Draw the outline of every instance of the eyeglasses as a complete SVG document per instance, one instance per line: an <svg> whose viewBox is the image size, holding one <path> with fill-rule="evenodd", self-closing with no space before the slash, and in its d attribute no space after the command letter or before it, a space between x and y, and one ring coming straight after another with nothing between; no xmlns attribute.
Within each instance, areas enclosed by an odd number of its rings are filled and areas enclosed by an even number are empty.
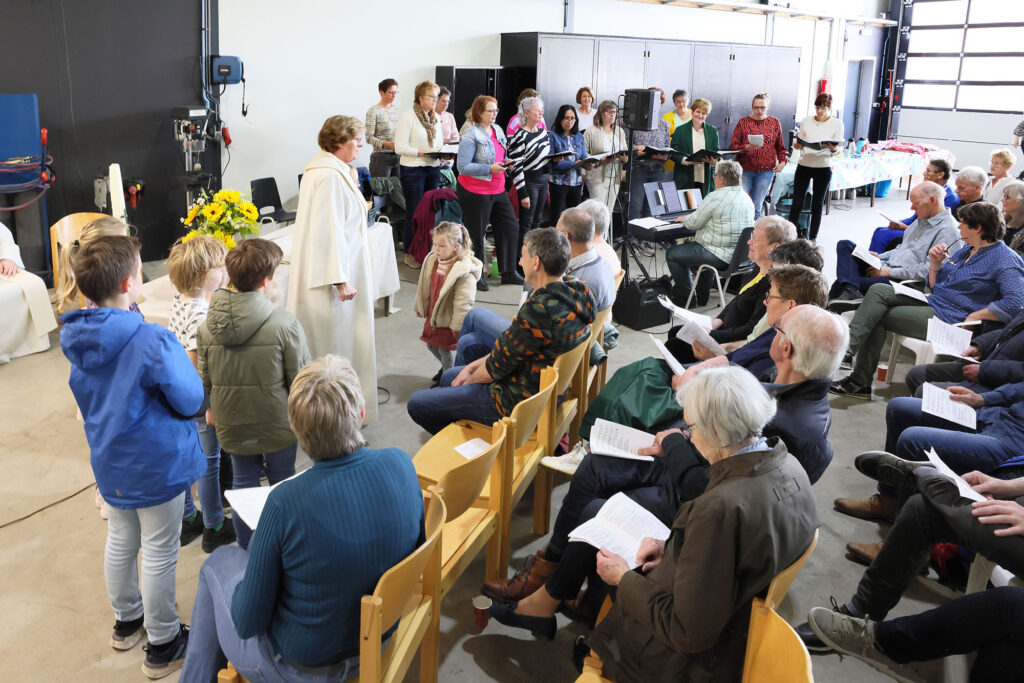
<svg viewBox="0 0 1024 683"><path fill-rule="evenodd" d="M779 322L771 324L771 328L773 329L778 333L784 336L788 336L781 326Z"/></svg>
<svg viewBox="0 0 1024 683"><path fill-rule="evenodd" d="M786 300L784 299L786 298L778 295L766 294L764 298L765 305L766 304L772 299Z"/></svg>
<svg viewBox="0 0 1024 683"><path fill-rule="evenodd" d="M439 96L437 95L425 95L421 97L428 99L436 101L437 100Z"/></svg>
<svg viewBox="0 0 1024 683"><path fill-rule="evenodd" d="M575 121L577 117L573 116L566 116L562 118L564 119L562 120L569 121Z"/></svg>
<svg viewBox="0 0 1024 683"><path fill-rule="evenodd" d="M491 113L495 114L498 113L499 110L496 108L492 109L486 109L485 108L484 113Z"/></svg>

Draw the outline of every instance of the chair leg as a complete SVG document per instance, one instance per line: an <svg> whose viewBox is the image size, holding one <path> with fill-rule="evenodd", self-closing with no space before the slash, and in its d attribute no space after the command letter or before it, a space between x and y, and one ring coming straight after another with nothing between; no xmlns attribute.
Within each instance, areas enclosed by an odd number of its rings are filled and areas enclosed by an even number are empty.
<svg viewBox="0 0 1024 683"><path fill-rule="evenodd" d="M720 305L724 307L725 303L723 285L722 281L717 272L715 274L715 278L720 299Z"/></svg>
<svg viewBox="0 0 1024 683"><path fill-rule="evenodd" d="M886 375L886 379L887 383L891 384L898 358L899 352L902 346L902 336L894 334L891 334L891 346Z"/></svg>
<svg viewBox="0 0 1024 683"><path fill-rule="evenodd" d="M533 528L534 534L542 536L548 533L550 523L551 501L553 485L553 471L546 467L540 466L535 476L534 483L534 515Z"/></svg>

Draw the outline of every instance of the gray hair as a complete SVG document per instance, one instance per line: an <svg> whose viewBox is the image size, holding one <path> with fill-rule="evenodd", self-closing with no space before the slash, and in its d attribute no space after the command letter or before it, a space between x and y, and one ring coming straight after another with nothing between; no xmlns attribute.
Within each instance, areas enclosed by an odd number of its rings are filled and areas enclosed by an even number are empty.
<svg viewBox="0 0 1024 683"><path fill-rule="evenodd" d="M534 229L527 232L524 238L524 245L529 255L539 258L545 273L550 276L561 277L567 269L570 258L570 247L567 237L556 229L551 227Z"/></svg>
<svg viewBox="0 0 1024 683"><path fill-rule="evenodd" d="M743 172L742 168L738 162L729 160L730 161L720 161L716 166L714 174L721 178L725 186L736 186L740 185Z"/></svg>
<svg viewBox="0 0 1024 683"><path fill-rule="evenodd" d="M930 181L923 181L914 188L922 197L935 199L940 207L944 207L945 190L942 186Z"/></svg>
<svg viewBox="0 0 1024 683"><path fill-rule="evenodd" d="M675 398L684 408L689 425L700 430L711 443L720 448L737 447L752 438L760 435L764 427L776 414L776 402L752 374L738 365L705 370L679 389Z"/></svg>
<svg viewBox="0 0 1024 683"><path fill-rule="evenodd" d="M289 421L301 447L313 461L331 460L352 453L366 444L360 430L365 402L358 378L349 360L339 356L329 354L311 362L301 369L292 382L288 400Z"/></svg>
<svg viewBox="0 0 1024 683"><path fill-rule="evenodd" d="M571 242L579 244L585 244L593 241L595 230L594 221L589 212L579 208L569 208L562 213L558 220L558 227L563 230Z"/></svg>
<svg viewBox="0 0 1024 683"><path fill-rule="evenodd" d="M605 203L597 199L588 199L575 207L586 211L590 214L594 222L595 230L595 234L607 239L608 231L612 219L610 211Z"/></svg>
<svg viewBox="0 0 1024 683"><path fill-rule="evenodd" d="M519 104L518 113L521 123L525 122L526 112L530 111L536 106L543 106L543 102L540 97L525 97Z"/></svg>
<svg viewBox="0 0 1024 683"><path fill-rule="evenodd" d="M1005 185L1003 190L1004 194L1022 203L1014 214L1006 213L1004 218L1008 229L1020 229L1024 223L1024 182L1017 180L1013 180ZM1015 234L1014 241L1020 243Z"/></svg>
<svg viewBox="0 0 1024 683"><path fill-rule="evenodd" d="M980 166L969 166L960 170L957 174L956 179L963 179L973 185L980 187L984 186L988 179L987 173Z"/></svg>
<svg viewBox="0 0 1024 683"><path fill-rule="evenodd" d="M813 305L801 305L793 308L783 316L786 322L784 334L794 347L793 364L794 369L808 379L831 379L838 370L849 343L849 328L845 319L828 311Z"/></svg>
<svg viewBox="0 0 1024 683"><path fill-rule="evenodd" d="M795 240L797 237L797 230L795 225L791 222L777 215L764 215L755 222L754 227L763 231L766 238L769 244L781 244Z"/></svg>

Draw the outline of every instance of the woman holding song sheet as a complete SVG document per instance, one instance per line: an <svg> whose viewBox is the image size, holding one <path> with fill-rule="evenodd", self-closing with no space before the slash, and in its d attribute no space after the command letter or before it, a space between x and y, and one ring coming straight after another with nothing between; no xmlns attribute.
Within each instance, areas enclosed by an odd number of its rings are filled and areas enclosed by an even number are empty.
<svg viewBox="0 0 1024 683"><path fill-rule="evenodd" d="M820 226L821 214L831 177L831 158L841 153L844 136L843 120L830 116L832 97L827 93L821 93L814 99L815 115L806 117L801 122L793 149L801 151L794 177L793 198L789 220L799 227L799 217L809 184L813 183L813 194L809 232L800 231L803 236L815 241ZM806 147L800 140L814 144L814 148Z"/></svg>
<svg viewBox="0 0 1024 683"><path fill-rule="evenodd" d="M586 171L585 175L589 196L603 202L613 213L622 177L622 163L627 157L627 143L623 129L615 123L618 111L616 103L606 99L598 107L594 119L594 124L584 132L587 154L592 157L601 156L596 166Z"/></svg>
<svg viewBox="0 0 1024 683"><path fill-rule="evenodd" d="M691 108L692 118L684 124L677 126L671 138L671 147L680 153L672 156L675 163L674 178L678 189L699 188L705 197L715 190L713 177L714 163L713 158L697 161L686 161L688 157L701 150L706 150L710 153L716 153L720 150L718 131L714 126L705 122L713 107L709 100L699 98L694 101Z"/></svg>

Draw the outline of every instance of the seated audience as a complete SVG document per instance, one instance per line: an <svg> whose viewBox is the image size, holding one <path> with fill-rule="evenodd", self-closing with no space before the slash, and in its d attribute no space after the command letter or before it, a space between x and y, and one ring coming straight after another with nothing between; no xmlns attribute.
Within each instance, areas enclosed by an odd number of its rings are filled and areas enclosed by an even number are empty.
<svg viewBox="0 0 1024 683"><path fill-rule="evenodd" d="M887 227L876 228L872 236L869 248L872 252L880 253L893 249L903 237L904 230L918 217L915 213L899 222L891 221ZM949 163L941 159L934 159L929 161L923 174L923 180L935 183L944 188L944 196L943 203L946 208L952 210L960 201L956 194L948 184L951 174Z"/></svg>
<svg viewBox="0 0 1024 683"><path fill-rule="evenodd" d="M841 240L837 246L836 280L830 292L830 299L860 300L871 285L896 280L924 279L927 275L930 249L938 244L951 245L958 240L957 221L943 205L943 187L929 181L924 181L913 188L910 193L911 205L915 212L916 218L906 229L901 243L891 250L877 254L882 263L882 268L874 269L852 255L856 245L852 240Z"/></svg>
<svg viewBox="0 0 1024 683"><path fill-rule="evenodd" d="M806 474L779 439L765 439L760 433L775 412L775 402L750 374L738 368L724 368L703 373L679 392L694 445L709 463L713 484L690 505L683 506L675 517L668 540L643 539L636 559L642 571L631 573L626 559L582 543L570 543L544 588L513 605L494 604L490 611L500 623L528 629L540 637L552 638L556 629L554 613L560 601L575 598L584 577L617 587L615 606L588 639L589 645L604 661L603 675L617 681L690 680L698 672L715 680L740 679L752 598L763 592L773 578L805 551L819 522Z"/></svg>
<svg viewBox="0 0 1024 683"><path fill-rule="evenodd" d="M432 435L456 419L468 419L488 425L510 414L519 401L534 394L539 388L541 369L552 364L556 357L586 341L595 315L594 299L585 284L577 280L562 280L570 259L570 247L566 237L553 228L531 230L526 237L520 259L527 281L534 289L511 324L497 333L494 318L501 318L482 308L473 308L464 320L456 356L456 366L442 374L440 387L416 392L408 401L409 416ZM481 322L478 331L474 325L474 320Z"/></svg>
<svg viewBox="0 0 1024 683"><path fill-rule="evenodd" d="M666 253L666 261L672 275L673 285L671 296L677 305L684 306L693 286L691 270L705 263L721 270L727 267L733 256L739 236L745 228L754 226L754 207L749 196L741 187L742 169L738 163L731 161L722 161L714 169L714 184L717 191L705 197L695 213L676 219L686 227L696 231L695 239L670 247ZM713 279L712 273L704 271L697 283L694 298L698 306L706 306Z"/></svg>
<svg viewBox="0 0 1024 683"><path fill-rule="evenodd" d="M595 233L593 243L593 247L602 257L616 275L622 269L620 257L608 241L612 222L611 213L604 203L596 199L586 199L578 207L585 210L591 215L595 225Z"/></svg>
<svg viewBox="0 0 1024 683"><path fill-rule="evenodd" d="M570 260L565 276L581 281L585 284L593 297L596 310L601 311L608 309L615 300L614 272L594 248L595 225L589 213L585 209L574 208L564 211L558 221L556 228L567 237L570 247Z"/></svg>
<svg viewBox="0 0 1024 683"><path fill-rule="evenodd" d="M423 498L410 457L399 449L368 449L359 430L366 407L357 376L346 359L329 354L299 370L288 396L287 416L302 448L314 463L308 471L276 487L267 498L248 552L233 546L219 547L201 567L191 623L191 635L181 681L213 681L227 660L248 680L312 681L349 679L358 673L360 638L360 600L372 592L382 574L409 554L423 538Z"/></svg>
<svg viewBox="0 0 1024 683"><path fill-rule="evenodd" d="M1024 181L1014 180L1005 186L1001 201L1007 233L1004 239L1010 247L1024 256L1024 237L1021 233L1024 226Z"/></svg>
<svg viewBox="0 0 1024 683"><path fill-rule="evenodd" d="M977 166L969 166L959 171L954 182L957 196L960 201L958 205L951 210L955 219L961 220L960 211L966 205L978 202L984 201L983 189L987 181L987 175L984 170Z"/></svg>
<svg viewBox="0 0 1024 683"><path fill-rule="evenodd" d="M57 327L46 286L41 278L25 270L20 251L10 230L0 222L0 317L5 321L0 328L0 364L9 362L13 358L44 351L50 348L49 332Z"/></svg>
<svg viewBox="0 0 1024 683"><path fill-rule="evenodd" d="M983 196L985 201L995 204L999 203L1002 198L1004 189L1009 183L1014 181L1013 177L1009 175L1009 171L1016 164L1016 156L1008 149L1000 149L992 152L989 171L992 177L985 186Z"/></svg>
<svg viewBox="0 0 1024 683"><path fill-rule="evenodd" d="M998 208L986 202L960 205L960 235L966 245L949 257L947 245L939 243L929 251L928 285L933 290L927 302L898 293L888 284L872 284L851 323L850 355L857 354L853 372L846 378L835 383L830 390L833 394L870 400L872 379L884 345L887 331L920 339L926 336L928 319L934 317L951 324L966 321L996 320L1006 323L1024 306L1024 260L1003 243L1004 224Z"/></svg>

